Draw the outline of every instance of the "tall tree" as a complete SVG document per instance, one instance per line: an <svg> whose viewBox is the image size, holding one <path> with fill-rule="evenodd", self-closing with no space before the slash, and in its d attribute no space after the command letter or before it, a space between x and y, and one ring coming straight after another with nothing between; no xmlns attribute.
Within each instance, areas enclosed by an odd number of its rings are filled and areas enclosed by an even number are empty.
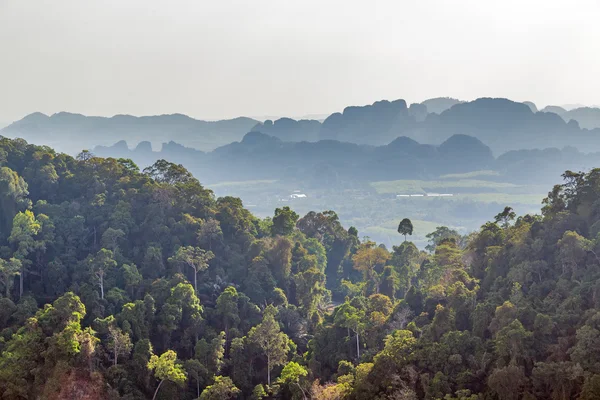
<svg viewBox="0 0 600 400"><path fill-rule="evenodd" d="M295 228L299 215L292 210L291 210L289 206L286 206L282 208L276 208L274 216L272 220L272 226L271 228L273 236L277 235L281 235L283 236L291 234Z"/></svg>
<svg viewBox="0 0 600 400"><path fill-rule="evenodd" d="M213 218L210 218L202 223L197 233L198 242L202 245L207 244L209 250L212 250L213 243L217 243L223 241L223 233L219 221Z"/></svg>
<svg viewBox="0 0 600 400"><path fill-rule="evenodd" d="M339 326L351 330L355 333L357 356L357 360L360 360L360 341L359 337L364 328L365 320L365 311L357 308L347 302L346 302L336 310L336 313L334 319L334 323Z"/></svg>
<svg viewBox="0 0 600 400"><path fill-rule="evenodd" d="M412 235L413 231L413 225L410 219L406 218L405 218L399 223L398 228L398 233L399 233L405 237L405 242L407 239L407 235Z"/></svg>
<svg viewBox="0 0 600 400"><path fill-rule="evenodd" d="M378 275L374 269L378 266L382 268L391 257L390 253L388 251L381 247L376 246L374 242L369 241L360 245L357 251L352 257L355 269L363 272L364 280L368 280L375 283L375 292L378 292L379 288Z"/></svg>
<svg viewBox="0 0 600 400"><path fill-rule="evenodd" d="M503 228L507 228L510 224L511 221L515 219L516 215L512 207L506 206L503 211L497 214L494 218L496 223L499 223Z"/></svg>
<svg viewBox="0 0 600 400"><path fill-rule="evenodd" d="M267 359L268 385L271 385L271 371L274 366L283 364L287 358L289 338L285 333L281 332L278 322L275 320L276 310L271 304L265 309L262 322L258 325L250 330L248 337L249 341L257 345Z"/></svg>
<svg viewBox="0 0 600 400"><path fill-rule="evenodd" d="M308 371L304 367L299 364L295 362L290 362L285 365L278 380L279 382L289 386L295 385L299 388L302 394L304 400L307 400L306 391L300 383L300 379L308 375Z"/></svg>
<svg viewBox="0 0 600 400"><path fill-rule="evenodd" d="M118 365L118 356L128 356L131 352L133 345L128 334L124 332L116 326L110 326L108 329L108 341L107 346L109 350L113 355L113 365Z"/></svg>
<svg viewBox="0 0 600 400"><path fill-rule="evenodd" d="M16 246L15 256L21 263L19 290L19 299L23 294L23 288L24 276L27 265L31 264L31 261L27 259L27 256L35 250L39 246L34 237L39 233L42 228L42 226L29 209L24 212L20 212L16 214L13 220L13 225L10 237L8 238L9 242Z"/></svg>
<svg viewBox="0 0 600 400"><path fill-rule="evenodd" d="M200 386L204 379L205 375L207 375L206 369L199 360L195 359L190 359L186 360L184 366L188 377L194 380L196 383L197 398L201 397L200 396Z"/></svg>
<svg viewBox="0 0 600 400"><path fill-rule="evenodd" d="M14 276L19 275L22 268L21 261L15 258L12 258L8 260L0 259L0 283L4 284L5 290L5 297L10 299L10 288L12 287L13 283Z"/></svg>
<svg viewBox="0 0 600 400"><path fill-rule="evenodd" d="M199 340L195 347L195 358L199 360L205 369L206 376L204 377L207 382L212 381L216 375L220 372L224 362L224 355L225 335L222 331L218 336L214 338L209 342L204 339Z"/></svg>
<svg viewBox="0 0 600 400"><path fill-rule="evenodd" d="M179 263L187 266L193 270L194 276L194 289L197 294L197 277L198 273L207 269L209 265L209 261L215 257L212 251L207 251L198 247L188 246L183 246L178 249L173 257L169 258L169 261L175 263Z"/></svg>
<svg viewBox="0 0 600 400"><path fill-rule="evenodd" d="M217 376L214 383L210 386L206 387L199 398L199 400L226 400L231 399L237 396L241 391L234 385L232 381L229 377Z"/></svg>
<svg viewBox="0 0 600 400"><path fill-rule="evenodd" d="M113 252L109 250L105 249L100 249L94 256L90 258L89 262L91 267L94 274L97 278L100 289L101 299L104 299L105 288L104 285L105 281L104 280L106 275L112 268L116 267L117 263L113 257Z"/></svg>
<svg viewBox="0 0 600 400"><path fill-rule="evenodd" d="M239 296L237 291L233 286L228 286L217 299L216 306L217 314L222 322L224 327L226 341L230 340L229 332L231 328L235 328L240 321L238 305L238 300Z"/></svg>
<svg viewBox="0 0 600 400"><path fill-rule="evenodd" d="M170 381L180 386L183 386L187 379L186 373L182 366L177 363L177 354L172 350L168 350L160 356L152 355L148 364L148 368L154 372L154 376L160 381L153 395L153 400L155 399L160 388L164 381Z"/></svg>
<svg viewBox="0 0 600 400"><path fill-rule="evenodd" d="M175 164L162 159L157 161L151 166L148 167L143 170L144 174L148 175L157 182L172 185L178 183L186 183L194 179L191 173L184 168L181 164Z"/></svg>
<svg viewBox="0 0 600 400"><path fill-rule="evenodd" d="M0 167L0 239L4 239L9 233L11 224L15 215L19 210L23 210L31 206L31 202L27 197L29 193L27 184L24 179L11 169L7 167Z"/></svg>
<svg viewBox="0 0 600 400"><path fill-rule="evenodd" d="M461 235L456 231L445 226L438 226L435 231L430 233L426 235L429 243L424 249L432 253L435 251L436 246L442 241L448 239L454 239L457 243L461 240Z"/></svg>

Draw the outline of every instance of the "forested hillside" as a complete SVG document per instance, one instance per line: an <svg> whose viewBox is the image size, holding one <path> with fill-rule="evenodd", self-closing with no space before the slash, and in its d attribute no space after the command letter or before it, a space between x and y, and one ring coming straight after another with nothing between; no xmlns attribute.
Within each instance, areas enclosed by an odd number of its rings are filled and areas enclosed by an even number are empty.
<svg viewBox="0 0 600 400"><path fill-rule="evenodd" d="M75 158L22 141L0 138L0 399L429 399L433 400L600 399L600 169L584 173L565 172L565 182L551 189L539 215L516 216L508 205L476 232L464 237L443 226L431 233L427 251L420 251L409 241L414 229L408 215L398 215L398 245L389 250L361 236L354 227L342 227L334 211L313 212L301 217L286 206L274 210L273 218L257 219L234 197L217 198L182 166L161 160L142 171L129 159L99 158L86 151Z"/></svg>

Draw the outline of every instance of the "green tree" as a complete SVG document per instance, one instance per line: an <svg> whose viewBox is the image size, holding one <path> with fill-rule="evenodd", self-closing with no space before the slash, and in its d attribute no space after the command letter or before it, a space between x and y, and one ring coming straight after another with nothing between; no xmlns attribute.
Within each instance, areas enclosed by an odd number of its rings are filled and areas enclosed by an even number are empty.
<svg viewBox="0 0 600 400"><path fill-rule="evenodd" d="M17 212L25 209L31 207L31 202L27 197L29 193L27 184L23 178L18 175L18 173L7 167L0 167L0 239L5 239L10 231L12 221Z"/></svg>
<svg viewBox="0 0 600 400"><path fill-rule="evenodd" d="M11 234L8 240L12 244L16 245L15 258L21 261L21 270L19 276L20 280L19 287L19 298L22 298L23 290L24 275L26 271L26 266L31 263L26 257L35 250L40 244L33 238L39 233L42 228L42 226L31 211L27 210L26 211L17 213L14 218Z"/></svg>
<svg viewBox="0 0 600 400"><path fill-rule="evenodd" d="M131 352L133 345L128 334L124 332L116 326L110 326L108 329L108 341L107 346L109 350L113 355L113 364L115 367L118 363L118 356L128 356Z"/></svg>
<svg viewBox="0 0 600 400"><path fill-rule="evenodd" d="M396 299L396 294L400 286L400 280L396 271L393 266L389 265L384 267L384 269L381 278L380 292L385 295L392 299Z"/></svg>
<svg viewBox="0 0 600 400"><path fill-rule="evenodd" d="M202 364L199 360L194 358L195 359L190 359L186 360L184 366L188 377L192 379L196 382L197 398L201 397L200 396L200 386L203 381L205 376L208 375L206 368Z"/></svg>
<svg viewBox="0 0 600 400"><path fill-rule="evenodd" d="M404 242L397 246L393 246L393 251L391 261L390 259L390 264L394 266L400 280L400 286L407 292L412 286L413 280L418 274L420 267L420 252L414 243L410 242Z"/></svg>
<svg viewBox="0 0 600 400"><path fill-rule="evenodd" d="M143 279L142 275L135 264L123 264L121 268L122 268L123 277L125 281L126 288L129 292L130 296L134 297L135 288L141 283Z"/></svg>
<svg viewBox="0 0 600 400"><path fill-rule="evenodd" d="M454 327L454 316L449 308L443 307L442 305L438 304L436 308L434 317L432 322L431 329L432 334L435 341L439 341L444 334L451 331Z"/></svg>
<svg viewBox="0 0 600 400"><path fill-rule="evenodd" d="M494 370L489 377L487 383L490 388L497 396L499 400L516 400L521 398L521 394L527 382L527 380L522 369L514 365L511 365L506 367Z"/></svg>
<svg viewBox="0 0 600 400"><path fill-rule="evenodd" d="M532 372L532 381L535 395L539 398L546 398L554 400L569 400L577 397L576 394L579 390L584 380L584 369L578 364L574 364L570 362L537 362Z"/></svg>
<svg viewBox="0 0 600 400"><path fill-rule="evenodd" d="M511 222L515 219L516 215L512 208L513 207L506 206L503 211L497 214L494 218L496 223L500 224L501 227L505 228L509 227Z"/></svg>
<svg viewBox="0 0 600 400"><path fill-rule="evenodd" d="M143 172L159 183L173 185L177 183L186 183L194 179L191 173L184 168L181 164L178 165L167 161L163 159L157 161L151 166L144 169Z"/></svg>
<svg viewBox="0 0 600 400"><path fill-rule="evenodd" d="M360 360L360 343L359 336L364 328L365 318L365 314L364 310L357 309L349 303L345 303L336 310L334 319L334 323L339 326L351 330L355 333L357 355L357 359Z"/></svg>
<svg viewBox="0 0 600 400"><path fill-rule="evenodd" d="M251 329L248 335L248 340L259 348L267 360L268 385L271 385L271 371L274 366L284 364L287 358L289 338L286 334L280 331L279 325L275 319L276 309L270 305L264 311L263 319L261 323Z"/></svg>
<svg viewBox="0 0 600 400"><path fill-rule="evenodd" d="M229 377L217 376L213 384L205 388L200 397L200 400L225 400L234 398L240 391L233 383Z"/></svg>
<svg viewBox="0 0 600 400"><path fill-rule="evenodd" d="M250 348L254 346L249 343L247 336L242 338L234 338L231 343L230 357L231 367L231 377L236 385L245 391L252 388L252 376L254 372L252 361L253 355Z"/></svg>
<svg viewBox="0 0 600 400"><path fill-rule="evenodd" d="M278 235L285 236L291 234L295 228L299 215L292 210L291 210L289 206L286 206L282 208L276 208L274 216L272 220L272 226L271 228L273 236Z"/></svg>
<svg viewBox="0 0 600 400"><path fill-rule="evenodd" d="M435 231L430 233L426 235L429 243L425 248L428 252L433 253L437 245L444 240L450 239L454 240L458 243L461 239L461 235L456 231L449 228L445 226L438 226Z"/></svg>
<svg viewBox="0 0 600 400"><path fill-rule="evenodd" d="M102 233L101 242L102 247L110 249L114 253L117 251L119 242L125 237L125 233L122 229L118 229L109 228Z"/></svg>
<svg viewBox="0 0 600 400"><path fill-rule="evenodd" d="M219 223L215 218L209 218L201 224L197 234L200 245L207 245L209 250L212 250L214 243L222 242L223 238L223 233Z"/></svg>
<svg viewBox="0 0 600 400"><path fill-rule="evenodd" d="M290 386L293 385L297 386L300 390L304 399L307 400L306 391L300 383L301 378L308 376L308 371L304 367L299 364L295 362L290 362L285 365L278 380L282 384Z"/></svg>
<svg viewBox="0 0 600 400"><path fill-rule="evenodd" d="M354 264L354 268L359 271L363 272L364 279L373 282L375 287L375 292L379 292L379 285L378 276L375 270L377 266L382 268L391 256L389 252L383 248L376 246L374 242L369 241L360 245L356 253L351 257Z"/></svg>
<svg viewBox="0 0 600 400"><path fill-rule="evenodd" d="M252 393L251 400L261 400L268 396L262 384L257 384L254 388Z"/></svg>
<svg viewBox="0 0 600 400"><path fill-rule="evenodd" d="M576 344L569 350L571 359L585 368L586 370L600 373L600 330L587 324L576 330Z"/></svg>
<svg viewBox="0 0 600 400"><path fill-rule="evenodd" d="M12 286L14 277L15 276L19 275L22 268L21 261L15 258L12 258L8 260L0 259L0 283L4 284L5 292L5 296L10 299L10 290Z"/></svg>
<svg viewBox="0 0 600 400"><path fill-rule="evenodd" d="M154 376L160 381L153 395L153 400L154 400L163 382L170 381L180 386L183 386L187 379L186 373L182 366L177 363L177 354L172 350L168 350L159 356L155 355L152 355L148 363L148 369L154 372Z"/></svg>
<svg viewBox="0 0 600 400"><path fill-rule="evenodd" d="M175 263L179 263L189 267L193 270L194 276L194 289L197 294L197 277L198 273L207 269L209 265L209 261L214 258L214 254L210 251L206 251L200 248L191 246L183 246L178 249L173 257L169 258L169 261Z"/></svg>
<svg viewBox="0 0 600 400"><path fill-rule="evenodd" d="M104 299L105 288L104 284L106 275L112 268L116 267L117 263L113 257L113 252L109 250L105 249L100 249L94 256L90 258L89 262L93 272L97 279L100 289L101 299Z"/></svg>
<svg viewBox="0 0 600 400"><path fill-rule="evenodd" d="M236 328L240 321L238 305L238 300L239 298L237 290L233 287L229 285L221 294L217 299L216 306L216 310L220 320L223 324L226 338L228 342L230 337L229 332L231 328Z"/></svg>
<svg viewBox="0 0 600 400"><path fill-rule="evenodd" d="M193 287L187 281L184 283L179 283L170 290L170 294L157 317L158 327L158 331L162 333L163 345L169 348L172 344L172 339L179 340L176 344L179 349L185 349L190 355L198 338L201 326L203 309Z"/></svg>
<svg viewBox="0 0 600 400"><path fill-rule="evenodd" d="M205 381L212 381L216 375L220 372L225 362L224 358L225 336L224 332L221 332L218 336L214 338L209 342L204 339L199 340L195 347L195 358L199 360L205 369L206 376L205 377Z"/></svg>
<svg viewBox="0 0 600 400"><path fill-rule="evenodd" d="M532 342L532 333L526 330L519 320L515 320L507 326L501 329L496 336L495 343L496 350L499 360L500 366L509 365L522 365L528 359Z"/></svg>
<svg viewBox="0 0 600 400"><path fill-rule="evenodd" d="M578 273L581 268L585 266L585 261L588 250L592 248L592 243L584 237L573 231L566 231L558 242L557 244L558 250L558 260L561 264L563 273L567 273L570 272L572 278L579 278Z"/></svg>
<svg viewBox="0 0 600 400"><path fill-rule="evenodd" d="M594 400L600 398L600 375L595 374L587 378L583 386L581 394L578 400Z"/></svg>
<svg viewBox="0 0 600 400"><path fill-rule="evenodd" d="M405 242L407 239L407 235L412 235L413 231L413 225L410 219L406 218L404 218L399 224L397 229L400 234L405 236Z"/></svg>

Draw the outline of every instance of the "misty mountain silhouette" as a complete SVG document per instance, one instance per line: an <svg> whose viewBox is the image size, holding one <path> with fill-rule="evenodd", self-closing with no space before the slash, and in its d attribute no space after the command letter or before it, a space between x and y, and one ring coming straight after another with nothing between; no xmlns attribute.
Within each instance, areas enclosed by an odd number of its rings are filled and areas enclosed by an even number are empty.
<svg viewBox="0 0 600 400"><path fill-rule="evenodd" d="M385 146L403 135L420 143L439 145L454 135L467 135L480 139L497 155L513 150L572 146L584 152L600 151L600 129L594 127L600 124L600 109L582 108L567 111L558 107L547 107L537 113L535 104L528 102L522 103L500 98L482 98L468 102L447 98L437 98L407 107L405 100L379 101L370 105L346 107L343 112L332 114L323 121L283 118L261 122L245 117L220 121L201 121L179 114L143 117L119 115L110 118L100 117L88 117L78 114L60 113L49 116L39 113L31 114L3 129L0 133L9 137L22 137L34 143L47 144L72 153L98 145L109 145L125 138L131 143L148 141L157 146L161 143L172 141L184 146L207 151L240 140L249 132L259 132L286 142L315 142L321 140L334 140L362 145Z"/></svg>
<svg viewBox="0 0 600 400"><path fill-rule="evenodd" d="M318 172L318 168L326 166L342 179L369 180L376 176L379 180L434 177L441 174L465 172L493 167L494 159L490 149L475 138L462 135L453 136L439 146L421 144L409 138L401 137L384 146L369 146L331 140L323 140L316 142L289 142L258 132L249 132L242 140L218 148L209 153L187 148L173 142L166 143L159 152L152 151L148 143L141 143L132 151L123 140L110 147L98 146L93 151L96 155L120 158L130 158L141 166L149 165L161 158L182 164L205 182L215 182L227 180L262 179L278 179L286 176L302 179Z"/></svg>
<svg viewBox="0 0 600 400"><path fill-rule="evenodd" d="M440 114L453 106L457 104L463 103L463 101L456 99L448 97L437 97L439 98L434 98L423 101L421 104L426 105L428 113L433 113Z"/></svg>
<svg viewBox="0 0 600 400"><path fill-rule="evenodd" d="M229 120L215 121L197 120L182 114L134 117L130 115L116 115L112 117L100 117L62 112L50 116L36 112L2 129L0 133L8 137L22 137L30 142L49 145L63 151L77 154L81 149L91 148L97 145L109 145L120 139L126 139L133 142L148 141L158 145L164 141L174 140L191 147L208 150L241 139L258 121L249 118L241 117Z"/></svg>
<svg viewBox="0 0 600 400"><path fill-rule="evenodd" d="M522 103L500 98L482 98L469 102L441 98L432 100L437 106L436 111L442 110L441 102L450 107L438 113L425 113L421 105L432 102L428 100L420 105L413 104L409 109L403 100L377 102L363 107L348 107L341 113L333 113L321 124L317 121L281 119L274 122L268 121L263 124L258 124L252 129L289 141L314 141L320 139L330 139L353 143L381 146L389 143L399 136L406 136L414 139L421 143L440 144L452 136L459 134L473 136L483 141L497 154L512 150L573 146L582 151L600 151L600 130L581 129L577 121L565 121L564 117L545 109L541 112L536 112L537 108L532 102ZM569 113L576 115L577 110L573 110Z"/></svg>
<svg viewBox="0 0 600 400"><path fill-rule="evenodd" d="M592 107L580 107L568 110L564 108L556 106L550 106L543 109L547 112L553 112L561 116L565 121L576 120L581 128L590 129L600 128L600 108Z"/></svg>
<svg viewBox="0 0 600 400"><path fill-rule="evenodd" d="M552 182L566 170L584 170L600 163L600 153L583 154L573 147L510 151L494 158L490 148L476 138L465 135L454 135L440 145L422 144L408 137L399 137L387 145L381 146L360 145L332 140L324 140L316 142L289 142L258 132L249 132L242 140L218 148L211 152L204 152L186 147L173 142L165 143L160 151L152 151L148 142L141 142L135 149L131 149L122 141L110 147L98 146L93 150L95 154L105 157L130 158L142 167L149 165L160 159L182 164L204 183L266 179L280 179L306 181L328 186L356 181L411 179L432 179L446 174L470 172L480 170L496 170L500 175L493 179L515 182Z"/></svg>

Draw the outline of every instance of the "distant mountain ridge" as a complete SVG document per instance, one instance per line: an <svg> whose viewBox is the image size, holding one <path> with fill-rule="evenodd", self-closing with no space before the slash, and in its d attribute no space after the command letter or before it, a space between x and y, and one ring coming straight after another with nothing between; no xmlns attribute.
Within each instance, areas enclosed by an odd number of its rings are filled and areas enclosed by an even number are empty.
<svg viewBox="0 0 600 400"><path fill-rule="evenodd" d="M569 109L565 109L564 107L552 106L548 106L542 110L546 112L553 112L559 115L567 122L571 120L576 120L581 128L592 129L600 128L600 108L594 107L580 107Z"/></svg>
<svg viewBox="0 0 600 400"><path fill-rule="evenodd" d="M582 129L577 121L565 121L564 117L545 109L539 112L533 103L529 102L522 103L500 98L482 98L464 103L454 99L441 99L449 108L438 107L439 114L425 111L417 103L407 107L405 100L381 101L362 107L348 107L341 112L332 114L320 125L318 121L282 119L257 124L253 129L288 141L312 141L330 139L353 143L381 146L389 143L399 136L406 136L423 143L440 144L455 134L463 134L475 137L483 141L498 155L511 150L573 146L582 151L600 151L600 129Z"/></svg>
<svg viewBox="0 0 600 400"><path fill-rule="evenodd" d="M420 104L426 105L428 113L433 113L440 114L450 108L457 104L465 103L463 101L449 97L440 97L436 98L432 98L424 101Z"/></svg>
<svg viewBox="0 0 600 400"><path fill-rule="evenodd" d="M98 146L93 151L96 155L120 158L130 158L141 166L149 165L161 158L182 164L206 183L233 180L260 179L319 179L328 174L334 175L341 180L369 180L376 176L378 180L434 177L443 173L460 173L490 167L494 160L490 149L477 139L462 135L455 135L440 146L421 144L409 138L401 137L384 146L361 145L333 140L324 140L316 142L287 142L260 132L249 132L242 140L218 148L211 152L204 152L188 148L173 142L166 143L158 153L152 150L147 142L142 142L132 151L124 140L110 147Z"/></svg>
<svg viewBox="0 0 600 400"><path fill-rule="evenodd" d="M600 164L600 153L583 154L573 147L510 151L495 158L490 148L476 138L465 135L454 135L439 145L422 144L408 137L400 137L383 146L360 145L332 140L324 140L316 142L287 142L257 131L248 133L242 140L218 148L211 152L203 152L186 147L174 142L165 143L160 151L153 151L148 142L142 142L131 150L124 140L109 147L99 146L92 151L101 157L130 158L142 168L162 159L182 164L207 184L226 181L277 179L294 180L330 187L356 181L415 179L435 179L442 175L493 169L499 173L496 179L514 182L553 182L566 170L586 170Z"/></svg>
<svg viewBox="0 0 600 400"><path fill-rule="evenodd" d="M125 137L131 141L149 141L158 145L164 141L176 140L188 146L208 150L241 139L258 121L250 118L240 117L234 119L217 121L208 121L198 120L182 114L174 114L151 116L116 115L112 117L85 116L80 114L61 112L50 116L37 112L29 115L0 130L1 134L8 137L21 137L31 142L49 145L62 151L76 154L83 149L91 148L97 145L109 145Z"/></svg>
<svg viewBox="0 0 600 400"><path fill-rule="evenodd" d="M87 117L79 114L59 113L51 116L35 113L2 129L0 134L10 137L22 137L34 143L47 144L72 153L99 145L109 145L123 139L133 142L149 141L155 145L173 141L188 147L206 151L240 140L249 132L260 132L287 142L316 142L322 140L334 140L362 145L383 146L404 135L421 143L439 145L454 135L460 134L476 137L489 146L496 155L512 150L573 146L581 151L590 152L600 151L600 117L600 109L580 108L567 111L563 108L551 106L538 111L532 102L518 102L501 98L482 98L467 102L449 98L436 98L409 105L402 99L392 101L382 100L369 105L347 107L341 112L333 113L323 120L282 118L262 122L244 117L220 121L202 121L180 114L140 117L121 115L110 117Z"/></svg>

